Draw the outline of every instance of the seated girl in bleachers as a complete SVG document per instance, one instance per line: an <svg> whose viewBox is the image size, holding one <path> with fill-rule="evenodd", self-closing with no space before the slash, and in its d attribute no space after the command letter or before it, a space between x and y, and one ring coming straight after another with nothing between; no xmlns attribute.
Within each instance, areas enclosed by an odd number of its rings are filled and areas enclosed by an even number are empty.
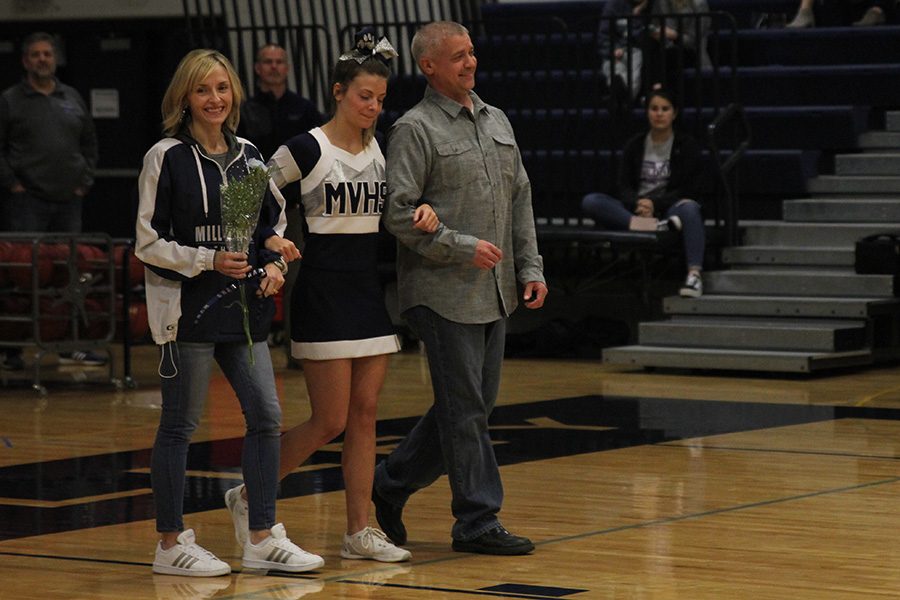
<svg viewBox="0 0 900 600"><path fill-rule="evenodd" d="M602 193L592 193L585 196L582 202L582 211L603 228L617 230L648 231L681 230L688 268L686 280L680 290L681 296L696 297L703 295L701 274L705 247L705 231L700 205L695 199L701 175L701 152L699 144L689 135L676 131L673 126L677 113L673 97L661 87L650 92L646 101L649 130L632 137L624 146L618 181L618 198Z"/></svg>

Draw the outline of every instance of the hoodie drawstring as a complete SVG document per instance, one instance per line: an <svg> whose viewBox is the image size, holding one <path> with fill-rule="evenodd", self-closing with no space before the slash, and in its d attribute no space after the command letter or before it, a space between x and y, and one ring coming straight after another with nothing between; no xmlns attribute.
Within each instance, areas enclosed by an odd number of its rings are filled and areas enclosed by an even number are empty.
<svg viewBox="0 0 900 600"><path fill-rule="evenodd" d="M158 366L158 373L161 378L168 379L175 378L178 374L178 370L176 358L176 354L178 349L176 342L168 342L162 345L160 362ZM166 361L166 349L169 348L169 359L168 364L163 365ZM171 364L171 371L165 373L164 370Z"/></svg>
<svg viewBox="0 0 900 600"><path fill-rule="evenodd" d="M204 217L208 217L208 212L209 208L208 203L208 194L205 179L203 175L202 167L199 152L196 146L192 146L192 150L194 155L198 174L200 180L203 198L204 210Z"/></svg>

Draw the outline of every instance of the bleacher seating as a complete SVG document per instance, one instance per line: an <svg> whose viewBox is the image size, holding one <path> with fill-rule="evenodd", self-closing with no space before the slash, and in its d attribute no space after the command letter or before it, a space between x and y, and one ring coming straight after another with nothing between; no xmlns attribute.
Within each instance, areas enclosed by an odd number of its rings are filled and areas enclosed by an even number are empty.
<svg viewBox="0 0 900 600"><path fill-rule="evenodd" d="M869 63L846 65L817 65L763 66L739 67L737 73L739 94L737 98L730 96L727 88L723 90L727 101L738 101L747 106L845 105L858 103L862 98L869 105L890 106L897 101L900 78L900 63ZM703 98L710 96L713 76L712 71L704 70L701 75ZM691 69L687 73L690 81L695 76L695 72ZM690 95L686 102L690 104L696 99ZM729 73L728 69L723 67L722 72ZM689 92L694 88L688 86Z"/></svg>
<svg viewBox="0 0 900 600"><path fill-rule="evenodd" d="M754 149L782 149L819 150L856 148L858 135L867 129L869 110L865 107L839 105L825 106L746 107L745 111L754 136ZM554 109L538 108L511 109L506 112L516 131L518 142L526 148L541 147L559 149L566 148L584 150L613 147L622 140L615 138L616 133L638 131L646 121L644 110L637 109L613 119L607 109L595 107L591 108ZM709 123L714 116L712 109L703 109L698 118L693 107L682 108L681 118L688 123L696 122Z"/></svg>
<svg viewBox="0 0 900 600"><path fill-rule="evenodd" d="M730 269L708 271L706 294L699 300L666 298L662 305L669 319L639 324L639 345L604 351L605 361L625 365L806 372L900 357L899 336L877 333L900 330L900 301L892 297L897 287L890 277L861 278L852 273L852 242L860 235L886 227L883 216L900 214L900 177L893 174L900 145L900 115L889 110L900 106L900 27L856 28L840 27L799 30L757 28L760 24L784 22L796 11L797 0L709 0L710 10L730 12L737 26L735 32L720 27L710 41L715 69L685 68L682 124L702 140L707 126L727 102L740 102L753 139L740 162L737 177L738 207L746 244L725 249L722 259ZM505 108L515 129L532 182L540 235L545 243L595 244L591 231L553 227L577 222L584 191L611 191L615 177L616 149L645 124L642 109L615 111L598 71L599 57L591 55L603 2L488 4L483 10L484 25L474 37L480 60L477 90L489 101ZM629 247L652 252L654 235L602 231L604 247ZM513 14L532 44L526 57L514 42L517 32L509 20ZM533 26L542 20L553 25L549 33ZM715 173L712 157L707 153L707 174ZM704 188L711 197L716 188L709 181ZM502 35L492 28L503 21Z"/></svg>
<svg viewBox="0 0 900 600"><path fill-rule="evenodd" d="M527 150L523 152L523 162L532 179L535 214L544 220L576 218L580 216L580 203L584 190L598 189L605 190L613 189L614 156L611 152L571 147L567 149L543 150ZM738 180L739 189L752 189L758 194L776 195L783 198L804 189L808 179L816 175L820 152L797 149L749 150L742 159ZM704 172L708 175L697 187L706 197L713 198L715 181L711 176L715 169L712 158L708 152L704 154ZM754 207L748 207L747 212L752 214Z"/></svg>
<svg viewBox="0 0 900 600"><path fill-rule="evenodd" d="M896 63L900 53L900 28L892 25L874 28L861 29L857 27L826 27L807 30L779 29L743 29L736 34L739 64L743 66L761 66L838 65Z"/></svg>

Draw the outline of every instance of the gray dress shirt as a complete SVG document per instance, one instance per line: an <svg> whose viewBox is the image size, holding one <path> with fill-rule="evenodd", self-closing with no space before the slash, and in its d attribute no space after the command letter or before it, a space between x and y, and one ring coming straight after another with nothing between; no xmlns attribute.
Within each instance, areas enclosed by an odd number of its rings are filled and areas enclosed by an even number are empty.
<svg viewBox="0 0 900 600"><path fill-rule="evenodd" d="M472 91L473 112L428 86L423 99L393 125L389 137L386 170L388 193L384 225L399 240L397 262L400 311L422 304L447 319L461 323L487 323L510 315L520 301L515 282L544 282L542 257L538 253L531 200L531 188L509 121L502 111L485 103ZM491 242L503 251L503 259L491 270L478 269L472 263L478 239ZM442 223L435 233L426 233L412 227L412 213L420 203L430 203Z"/></svg>

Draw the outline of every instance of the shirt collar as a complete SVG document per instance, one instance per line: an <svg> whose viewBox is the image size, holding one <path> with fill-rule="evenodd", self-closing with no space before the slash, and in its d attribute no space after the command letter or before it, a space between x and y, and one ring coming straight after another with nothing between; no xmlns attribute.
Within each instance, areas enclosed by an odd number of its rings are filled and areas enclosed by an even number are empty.
<svg viewBox="0 0 900 600"><path fill-rule="evenodd" d="M425 98L430 100L452 117L456 118L465 107L462 105L437 91L429 85L426 87ZM473 102L473 112L478 113L487 109L488 105L482 101L478 95L474 91L470 91L469 94Z"/></svg>
<svg viewBox="0 0 900 600"><path fill-rule="evenodd" d="M35 89L31 84L27 76L24 76L21 81L23 89L26 95L44 95L44 94ZM63 94L59 80L54 76L55 85L53 91L48 95L58 96Z"/></svg>
<svg viewBox="0 0 900 600"><path fill-rule="evenodd" d="M280 98L276 98L271 91L263 91L258 87L254 87L255 92L253 98L258 101L264 101L270 103L278 103L284 101L292 92L292 90L286 88L284 93Z"/></svg>
<svg viewBox="0 0 900 600"><path fill-rule="evenodd" d="M273 93L269 91L264 91L257 87L255 90L254 99L260 100L264 100L270 102L276 102L276 99Z"/></svg>

